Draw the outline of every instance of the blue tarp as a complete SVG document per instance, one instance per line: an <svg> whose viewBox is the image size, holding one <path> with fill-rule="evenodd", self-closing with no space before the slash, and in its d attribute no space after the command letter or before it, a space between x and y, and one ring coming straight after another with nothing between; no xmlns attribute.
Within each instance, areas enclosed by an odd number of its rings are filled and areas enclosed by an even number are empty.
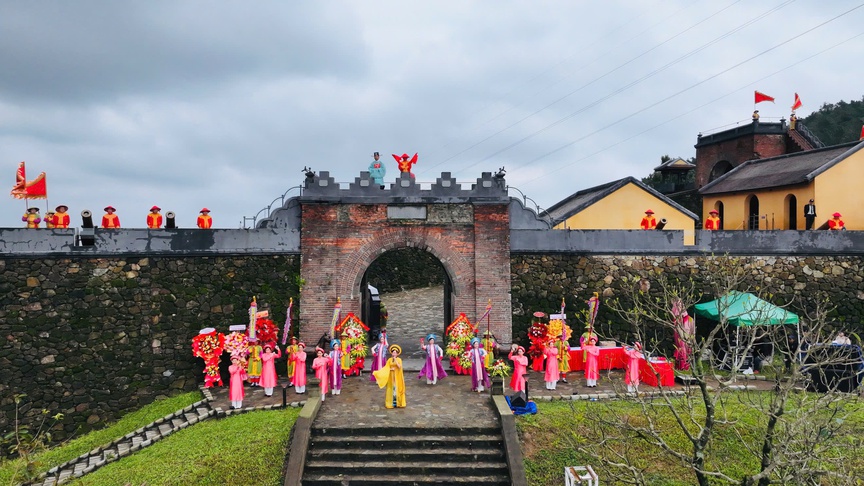
<svg viewBox="0 0 864 486"><path fill-rule="evenodd" d="M514 415L531 414L537 414L537 408L536 403L532 401L528 401L525 407L515 407L511 405L509 396L505 396L505 398L512 411Z"/></svg>

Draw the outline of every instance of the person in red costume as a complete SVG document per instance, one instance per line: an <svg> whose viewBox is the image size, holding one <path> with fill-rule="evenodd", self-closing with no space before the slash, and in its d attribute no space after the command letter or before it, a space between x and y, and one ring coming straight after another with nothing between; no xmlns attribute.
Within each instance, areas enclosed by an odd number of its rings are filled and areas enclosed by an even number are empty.
<svg viewBox="0 0 864 486"><path fill-rule="evenodd" d="M200 210L200 214L197 219L197 225L199 229L211 229L212 225L212 219L209 215L210 210L205 207Z"/></svg>
<svg viewBox="0 0 864 486"><path fill-rule="evenodd" d="M716 210L712 210L708 213L710 214L709 218L705 222L705 230L720 230L720 223L719 212Z"/></svg>
<svg viewBox="0 0 864 486"><path fill-rule="evenodd" d="M409 156L405 153L400 156L396 154L391 154L396 161L401 174L402 173L409 173L412 179L414 175L411 171L412 165L416 164L418 160L418 154L416 153L409 160Z"/></svg>
<svg viewBox="0 0 864 486"><path fill-rule="evenodd" d="M162 209L155 205L151 207L150 212L147 216L147 227L150 229L160 229L162 225L163 220L162 215L158 212Z"/></svg>
<svg viewBox="0 0 864 486"><path fill-rule="evenodd" d="M833 215L833 219L829 220L828 223L829 230L845 230L845 224L841 217L841 213L835 212Z"/></svg>
<svg viewBox="0 0 864 486"><path fill-rule="evenodd" d="M643 230L651 230L656 228L656 220L653 215L654 214L653 210L649 209L645 211L645 217L642 218L640 225Z"/></svg>
<svg viewBox="0 0 864 486"><path fill-rule="evenodd" d="M55 228L60 228L65 229L69 227L70 221L70 217L67 212L69 207L65 205L60 205L56 207L54 217L53 223Z"/></svg>
<svg viewBox="0 0 864 486"><path fill-rule="evenodd" d="M105 229L117 229L121 228L119 218L115 213L116 209L111 206L107 206L104 210L107 214L103 215L101 227Z"/></svg>

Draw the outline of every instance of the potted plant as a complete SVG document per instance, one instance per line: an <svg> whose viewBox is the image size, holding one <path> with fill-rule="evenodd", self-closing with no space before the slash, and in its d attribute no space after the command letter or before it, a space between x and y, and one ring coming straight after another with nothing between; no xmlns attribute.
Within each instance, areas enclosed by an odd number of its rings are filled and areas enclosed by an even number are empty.
<svg viewBox="0 0 864 486"><path fill-rule="evenodd" d="M487 370L492 378L492 391L493 395L504 395L506 387L506 377L510 375L511 368L504 359L496 359L487 369ZM499 383L499 376L500 378L500 386Z"/></svg>

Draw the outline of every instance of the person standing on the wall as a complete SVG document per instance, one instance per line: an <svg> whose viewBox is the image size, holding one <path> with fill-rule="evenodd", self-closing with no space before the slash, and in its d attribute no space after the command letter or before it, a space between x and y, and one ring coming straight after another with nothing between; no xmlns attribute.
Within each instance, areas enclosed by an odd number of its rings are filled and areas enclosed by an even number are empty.
<svg viewBox="0 0 864 486"><path fill-rule="evenodd" d="M719 230L721 221L719 217L719 212L715 209L709 212L710 216L705 223L705 230Z"/></svg>
<svg viewBox="0 0 864 486"><path fill-rule="evenodd" d="M654 214L653 210L649 209L645 211L645 217L642 218L640 225L643 230L651 230L656 229L656 220L653 215Z"/></svg>
<svg viewBox="0 0 864 486"><path fill-rule="evenodd" d="M102 228L107 229L118 229L121 227L120 224L119 216L115 214L116 209L110 205L104 208L105 214L102 219Z"/></svg>
<svg viewBox="0 0 864 486"><path fill-rule="evenodd" d="M835 212L833 215L833 219L828 221L829 230L845 230L845 224L841 217L841 213Z"/></svg>
<svg viewBox="0 0 864 486"><path fill-rule="evenodd" d="M146 219L148 229L160 229L162 225L163 220L162 216L159 211L162 209L155 205L151 207Z"/></svg>
<svg viewBox="0 0 864 486"><path fill-rule="evenodd" d="M39 224L41 220L38 207L30 207L27 211L22 218L22 222L26 223L26 228L32 229L39 228Z"/></svg>
<svg viewBox="0 0 864 486"><path fill-rule="evenodd" d="M53 224L55 228L59 228L64 229L68 228L70 224L70 217L67 213L69 207L65 205L60 205L56 207L55 211Z"/></svg>
<svg viewBox="0 0 864 486"><path fill-rule="evenodd" d="M808 204L804 205L804 213L806 225L806 230L810 230L813 229L814 224L816 217L816 210L814 202L814 199L810 199Z"/></svg>
<svg viewBox="0 0 864 486"><path fill-rule="evenodd" d="M373 156L373 160L370 164L368 170L373 181L380 186L381 190L385 188L384 182L384 178L386 174L386 168L380 160L380 156L379 152L374 152Z"/></svg>
<svg viewBox="0 0 864 486"><path fill-rule="evenodd" d="M197 219L197 225L199 229L211 229L212 225L212 217L209 215L210 211L208 208L205 207L201 209L200 214Z"/></svg>

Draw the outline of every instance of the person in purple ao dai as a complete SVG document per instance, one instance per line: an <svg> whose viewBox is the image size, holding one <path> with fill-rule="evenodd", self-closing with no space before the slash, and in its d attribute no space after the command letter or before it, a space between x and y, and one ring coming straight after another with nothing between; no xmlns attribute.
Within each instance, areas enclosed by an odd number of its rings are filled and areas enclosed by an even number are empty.
<svg viewBox="0 0 864 486"><path fill-rule="evenodd" d="M471 368L470 372L472 380L472 391L483 392L484 388L491 388L490 379L485 364L485 358L487 354L486 350L481 345L481 340L477 337L473 337L470 342L472 347L470 351L471 363Z"/></svg>
<svg viewBox="0 0 864 486"><path fill-rule="evenodd" d="M426 361L419 374L418 379L426 378L427 384L434 385L441 379L447 376L443 368L442 362L443 356L443 349L435 343L435 334L429 334L425 339L421 338L421 347L426 355Z"/></svg>

